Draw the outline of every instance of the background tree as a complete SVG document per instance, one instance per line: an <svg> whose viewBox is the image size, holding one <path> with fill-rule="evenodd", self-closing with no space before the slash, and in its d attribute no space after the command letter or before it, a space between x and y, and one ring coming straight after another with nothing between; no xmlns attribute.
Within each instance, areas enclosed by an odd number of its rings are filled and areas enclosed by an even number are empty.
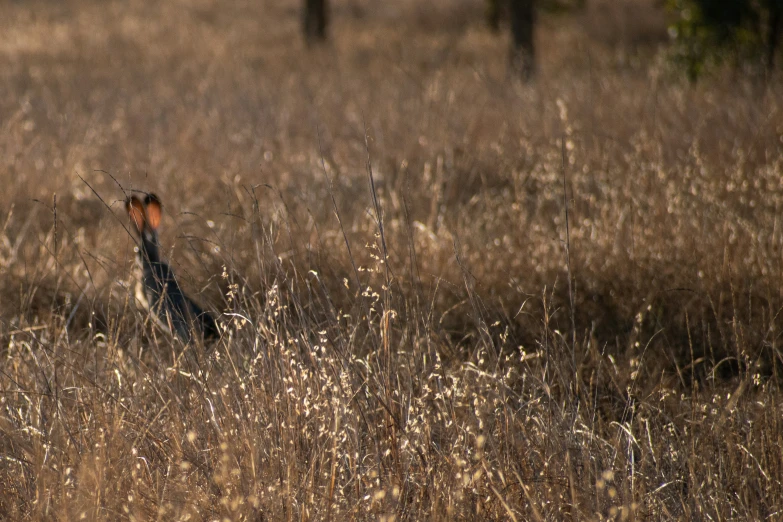
<svg viewBox="0 0 783 522"><path fill-rule="evenodd" d="M304 0L303 9L303 31L305 39L308 45L315 43L326 41L328 20L328 10L329 8L327 0Z"/></svg>
<svg viewBox="0 0 783 522"><path fill-rule="evenodd" d="M531 80L535 70L535 59L534 34L535 17L534 0L509 0L509 14L511 35L510 63L512 70L517 72L526 80Z"/></svg>
<svg viewBox="0 0 783 522"><path fill-rule="evenodd" d="M767 68L771 70L774 66L776 51L779 45L781 30L783 30L783 0L768 0L769 8L768 36L767 49Z"/></svg>
<svg viewBox="0 0 783 522"><path fill-rule="evenodd" d="M536 68L534 37L537 10L550 13L563 13L584 8L586 0L485 0L485 21L492 32L499 32L503 20L508 19L511 33L510 58L510 65L512 70L526 80L530 80L534 76Z"/></svg>
<svg viewBox="0 0 783 522"><path fill-rule="evenodd" d="M684 67L689 77L694 81L702 73L706 65L731 58L740 63L758 61L764 63L769 71L773 68L780 37L783 8L783 0L668 0L667 6L677 17L670 30L675 42L675 57Z"/></svg>
<svg viewBox="0 0 783 522"><path fill-rule="evenodd" d="M498 32L500 28L501 12L501 0L486 0L485 5L485 18L487 25L492 32Z"/></svg>

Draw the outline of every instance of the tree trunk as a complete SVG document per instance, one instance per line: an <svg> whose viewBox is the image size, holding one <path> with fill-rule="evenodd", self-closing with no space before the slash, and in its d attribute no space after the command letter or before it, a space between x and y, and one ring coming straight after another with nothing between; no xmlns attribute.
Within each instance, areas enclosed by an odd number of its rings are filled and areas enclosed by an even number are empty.
<svg viewBox="0 0 783 522"><path fill-rule="evenodd" d="M783 23L783 0L769 0L769 13L768 30L767 53L767 65L769 72L774 68L775 56L777 48L779 44L780 36Z"/></svg>
<svg viewBox="0 0 783 522"><path fill-rule="evenodd" d="M305 40L308 45L315 43L326 41L326 33L328 21L328 0L304 0L303 29Z"/></svg>
<svg viewBox="0 0 783 522"><path fill-rule="evenodd" d="M533 36L535 21L534 0L510 0L509 7L511 34L510 64L513 71L518 74L526 81L532 79L535 69L535 53Z"/></svg>
<svg viewBox="0 0 783 522"><path fill-rule="evenodd" d="M488 26L492 32L498 32L500 27L501 9L500 0L485 0L485 19Z"/></svg>

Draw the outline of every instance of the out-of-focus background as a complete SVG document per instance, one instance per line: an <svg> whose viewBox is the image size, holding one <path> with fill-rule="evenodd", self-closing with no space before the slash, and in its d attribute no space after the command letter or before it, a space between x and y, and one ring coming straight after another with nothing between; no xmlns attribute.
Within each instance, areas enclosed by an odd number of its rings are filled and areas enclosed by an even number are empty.
<svg viewBox="0 0 783 522"><path fill-rule="evenodd" d="M781 3L670 0L412 1L13 0L0 4L0 408L0 516L15 519L79 518L286 520L366 518L491 520L774 518L783 508L779 343L783 280L781 209L783 196L783 120L779 49ZM134 191L158 193L165 206L160 241L183 286L225 325L223 339L203 353L157 330L133 303L134 246L123 202Z"/></svg>

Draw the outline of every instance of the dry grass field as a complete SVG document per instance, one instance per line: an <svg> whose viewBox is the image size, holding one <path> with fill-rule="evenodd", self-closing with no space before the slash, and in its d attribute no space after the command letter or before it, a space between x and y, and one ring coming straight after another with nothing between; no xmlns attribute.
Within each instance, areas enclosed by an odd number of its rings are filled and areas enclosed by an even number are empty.
<svg viewBox="0 0 783 522"><path fill-rule="evenodd" d="M783 90L779 75L767 83L737 70L717 71L697 85L688 84L666 64L664 15L649 0L591 0L583 12L542 15L538 29L539 75L529 86L506 75L506 38L484 28L480 0L335 0L331 43L308 51L299 35L298 0L6 0L0 9L0 520L449 520L782 520L783 516ZM211 344L186 345L160 329L133 302L134 242L122 201L133 191L153 191L163 199L162 247L190 294L221 318L222 338Z"/></svg>

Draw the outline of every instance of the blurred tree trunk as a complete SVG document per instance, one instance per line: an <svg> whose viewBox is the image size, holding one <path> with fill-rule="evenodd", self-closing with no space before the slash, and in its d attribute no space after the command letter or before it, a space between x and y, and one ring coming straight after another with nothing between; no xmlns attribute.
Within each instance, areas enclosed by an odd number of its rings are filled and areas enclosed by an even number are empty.
<svg viewBox="0 0 783 522"><path fill-rule="evenodd" d="M496 33L499 31L500 25L501 11L500 0L486 0L485 9L485 18L487 25L491 31Z"/></svg>
<svg viewBox="0 0 783 522"><path fill-rule="evenodd" d="M534 0L509 0L509 9L511 36L510 63L512 69L526 81L532 79L535 69L535 54L533 34L535 22Z"/></svg>
<svg viewBox="0 0 783 522"><path fill-rule="evenodd" d="M303 12L303 29L305 40L308 45L315 43L326 41L326 33L328 21L328 0L304 0Z"/></svg>
<svg viewBox="0 0 783 522"><path fill-rule="evenodd" d="M768 40L767 45L767 66L770 71L774 68L775 56L779 43L781 31L783 24L783 0L769 0Z"/></svg>

